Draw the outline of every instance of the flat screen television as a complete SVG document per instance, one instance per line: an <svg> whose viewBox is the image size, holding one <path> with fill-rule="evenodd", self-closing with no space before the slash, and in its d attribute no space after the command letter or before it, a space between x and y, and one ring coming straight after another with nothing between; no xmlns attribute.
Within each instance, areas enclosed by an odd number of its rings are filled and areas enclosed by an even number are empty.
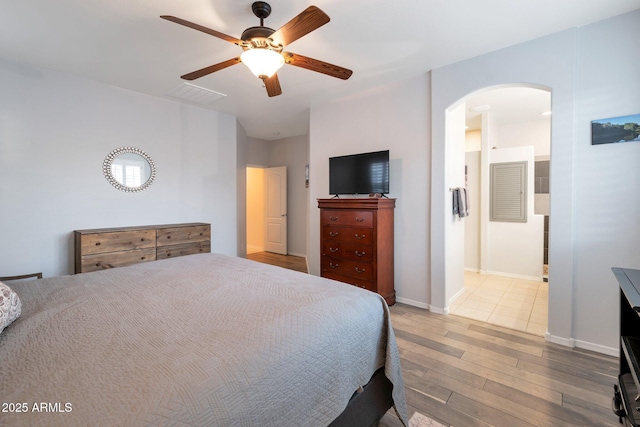
<svg viewBox="0 0 640 427"><path fill-rule="evenodd" d="M389 193L389 150L349 155L329 158L329 192L333 195L358 194L379 194L383 195Z"/></svg>

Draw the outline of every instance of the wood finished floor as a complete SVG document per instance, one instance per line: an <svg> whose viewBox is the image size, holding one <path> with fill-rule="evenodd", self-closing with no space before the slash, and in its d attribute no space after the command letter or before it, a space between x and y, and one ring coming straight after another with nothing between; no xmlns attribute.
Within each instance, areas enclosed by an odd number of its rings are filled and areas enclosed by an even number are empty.
<svg viewBox="0 0 640 427"><path fill-rule="evenodd" d="M618 370L618 358L578 349L573 349L546 342L542 337L466 318L433 314L426 310L400 304L390 307L392 323L400 353L409 413L409 418L416 411L429 416L442 424L459 427L600 426L620 426L618 419L611 411L611 400ZM400 427L401 423L390 410L379 423L383 427ZM266 257L273 263L277 265L278 257ZM282 267L291 261L301 261L284 258Z"/></svg>
<svg viewBox="0 0 640 427"><path fill-rule="evenodd" d="M252 260L268 264L279 266L290 269L307 273L306 259L303 257L288 255L284 255L268 252L259 252L257 253L247 254L246 258Z"/></svg>
<svg viewBox="0 0 640 427"><path fill-rule="evenodd" d="M619 426L618 419L611 410L611 400L618 370L618 358L549 343L541 337L457 316L434 314L422 309L397 304L391 308L391 316L401 357L401 361L410 416L415 411L425 414L442 423L459 427L476 426ZM380 425L392 427L401 425L387 413Z"/></svg>

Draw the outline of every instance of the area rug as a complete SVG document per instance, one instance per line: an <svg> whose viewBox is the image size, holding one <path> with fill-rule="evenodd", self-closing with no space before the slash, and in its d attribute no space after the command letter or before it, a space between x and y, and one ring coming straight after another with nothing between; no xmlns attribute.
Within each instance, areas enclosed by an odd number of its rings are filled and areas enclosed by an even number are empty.
<svg viewBox="0 0 640 427"><path fill-rule="evenodd" d="M409 421L409 427L447 427L442 424L436 421L425 415L421 414L415 411Z"/></svg>

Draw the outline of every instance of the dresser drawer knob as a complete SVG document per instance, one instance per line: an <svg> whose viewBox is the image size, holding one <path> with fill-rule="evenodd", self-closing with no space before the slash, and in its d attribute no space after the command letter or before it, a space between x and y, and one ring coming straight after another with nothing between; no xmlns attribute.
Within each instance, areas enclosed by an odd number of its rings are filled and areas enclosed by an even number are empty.
<svg viewBox="0 0 640 427"><path fill-rule="evenodd" d="M365 269L363 268L361 269L357 267L355 267L355 271L360 274L365 272Z"/></svg>
<svg viewBox="0 0 640 427"><path fill-rule="evenodd" d="M363 233L362 235L356 233L355 236L356 239L361 240L365 238L366 237Z"/></svg>
<svg viewBox="0 0 640 427"><path fill-rule="evenodd" d="M356 219L355 217L356 222L361 222L365 221L365 218L356 217Z"/></svg>
<svg viewBox="0 0 640 427"><path fill-rule="evenodd" d="M331 216L329 217L330 221L336 221L340 218L333 216Z"/></svg>
<svg viewBox="0 0 640 427"><path fill-rule="evenodd" d="M335 237L338 236L339 232L329 232L329 236L331 237Z"/></svg>
<svg viewBox="0 0 640 427"><path fill-rule="evenodd" d="M334 253L339 251L339 248L330 247L330 249L329 247L330 252Z"/></svg>
<svg viewBox="0 0 640 427"><path fill-rule="evenodd" d="M330 262L329 265L331 268L335 268L334 269L339 267L339 264Z"/></svg>
<svg viewBox="0 0 640 427"><path fill-rule="evenodd" d="M366 255L366 252L362 251L362 252L356 250L355 253L358 257L362 257L362 256Z"/></svg>

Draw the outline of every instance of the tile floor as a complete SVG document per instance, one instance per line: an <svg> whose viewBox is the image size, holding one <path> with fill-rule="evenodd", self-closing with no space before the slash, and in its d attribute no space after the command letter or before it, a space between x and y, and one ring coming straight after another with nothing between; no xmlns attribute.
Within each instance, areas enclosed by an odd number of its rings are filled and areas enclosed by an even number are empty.
<svg viewBox="0 0 640 427"><path fill-rule="evenodd" d="M548 283L500 276L482 274L470 272L465 272L465 291L451 304L450 311L453 314L539 335L544 336L547 329L548 313Z"/></svg>

